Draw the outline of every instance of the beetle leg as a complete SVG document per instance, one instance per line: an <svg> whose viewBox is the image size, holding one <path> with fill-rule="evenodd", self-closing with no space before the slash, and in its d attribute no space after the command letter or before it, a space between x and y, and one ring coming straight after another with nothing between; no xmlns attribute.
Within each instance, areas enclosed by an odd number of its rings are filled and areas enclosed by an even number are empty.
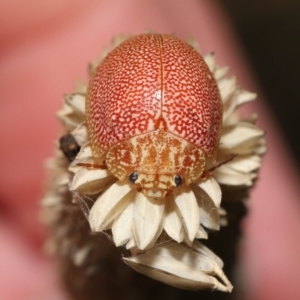
<svg viewBox="0 0 300 300"><path fill-rule="evenodd" d="M229 162L235 158L238 154L233 154L224 160L213 166L209 169L204 171L200 177L201 181L205 181L206 180L212 176L212 172L216 169Z"/></svg>
<svg viewBox="0 0 300 300"><path fill-rule="evenodd" d="M210 168L207 172L211 172L223 165L229 162L235 158L238 154L233 154L229 156L229 157L215 165Z"/></svg>
<svg viewBox="0 0 300 300"><path fill-rule="evenodd" d="M87 168L100 169L107 169L107 164L106 166L105 160L102 165L98 164L90 163L78 163L75 165L85 167Z"/></svg>

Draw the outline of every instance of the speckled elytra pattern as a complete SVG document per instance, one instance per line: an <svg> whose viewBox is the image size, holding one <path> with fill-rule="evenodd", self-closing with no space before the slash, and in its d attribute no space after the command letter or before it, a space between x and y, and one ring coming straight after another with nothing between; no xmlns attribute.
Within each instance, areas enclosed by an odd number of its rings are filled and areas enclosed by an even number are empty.
<svg viewBox="0 0 300 300"><path fill-rule="evenodd" d="M99 157L113 145L131 137L161 128L182 138L203 150L209 159L213 160L219 140L222 115L221 103L217 86L213 77L201 56L189 45L170 35L144 34L127 40L109 54L96 70L94 76L89 85L86 106L88 129L94 156Z"/></svg>

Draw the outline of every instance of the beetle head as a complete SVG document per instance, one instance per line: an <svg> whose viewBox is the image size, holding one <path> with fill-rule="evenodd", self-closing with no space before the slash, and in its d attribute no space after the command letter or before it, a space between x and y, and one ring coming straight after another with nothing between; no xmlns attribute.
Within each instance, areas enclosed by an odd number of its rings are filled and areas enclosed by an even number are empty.
<svg viewBox="0 0 300 300"><path fill-rule="evenodd" d="M133 137L117 144L109 149L106 156L107 167L115 176L121 180L127 180L136 185L138 191L142 191L145 196L155 198L163 198L172 193L174 189L184 184L188 185L198 179L203 173L206 161L204 152L186 141L163 130L158 130L141 135Z"/></svg>
<svg viewBox="0 0 300 300"><path fill-rule="evenodd" d="M129 175L128 179L137 186L137 190L140 190L145 196L153 198L163 198L172 193L173 189L183 184L183 178L179 175L152 174L148 174L142 173L134 172Z"/></svg>

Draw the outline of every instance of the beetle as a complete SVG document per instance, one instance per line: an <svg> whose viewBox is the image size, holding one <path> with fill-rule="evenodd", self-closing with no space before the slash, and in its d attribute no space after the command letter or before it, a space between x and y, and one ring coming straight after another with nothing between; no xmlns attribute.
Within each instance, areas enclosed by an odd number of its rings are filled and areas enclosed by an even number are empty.
<svg viewBox="0 0 300 300"><path fill-rule="evenodd" d="M171 35L150 33L135 36L125 41L108 54L95 70L89 83L86 100L86 119L88 132L94 157L99 160L105 161L105 165L112 174L122 181L127 179L148 197L157 198L163 198L175 191L176 187L194 182L205 177L206 166L215 162L219 143L222 119L222 104L216 81L202 57L192 46Z"/></svg>

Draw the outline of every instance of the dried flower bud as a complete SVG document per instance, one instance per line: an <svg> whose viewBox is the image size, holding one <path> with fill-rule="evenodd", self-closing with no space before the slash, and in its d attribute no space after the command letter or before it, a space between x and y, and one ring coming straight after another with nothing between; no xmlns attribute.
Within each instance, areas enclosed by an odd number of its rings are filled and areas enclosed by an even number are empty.
<svg viewBox="0 0 300 300"><path fill-rule="evenodd" d="M223 262L196 239L208 239L207 229L216 231L227 224L226 212L221 206L223 185L227 190L239 188L247 189L252 186L261 163L261 157L266 151L264 132L255 125L255 117L241 120L235 109L246 103L255 99L256 95L237 87L235 78L226 76L228 68L221 68L216 65L214 53L203 57L204 74L212 79L212 93L218 91L219 95L210 106L209 114L217 116L213 122L204 125L213 128L214 136L205 136L205 141L198 145L192 144L193 137L174 135L167 127L172 120L167 122L161 117L153 128L155 134L148 132L131 136L125 131L119 134L120 139L110 136L115 132L107 133L103 140L115 139L112 144L98 145L98 131L95 131L103 120L92 120L91 106L97 106L84 85L76 92L65 96L62 109L57 113L67 135L72 135L76 142L76 157L69 162L59 150L49 165L52 170L51 184L43 201L45 222L49 225L52 231L52 236L46 247L60 257L70 257L75 267L89 265L91 249L102 246L97 245L97 235L89 236L89 231L107 234L113 241L115 245L129 251L129 257L123 258L124 262L135 270L148 276L178 288L196 290L205 288L231 292L232 286L222 271ZM141 166L134 162L140 159L144 162L149 158L145 153L162 151L163 147L174 143L174 148L166 149L170 155L162 160L166 165L168 172L164 173L163 168L156 174L146 171L151 169L153 165ZM97 65L105 60L104 54L99 61L90 65L90 74L97 77ZM201 55L181 41L179 45L197 57L202 62ZM175 161L175 152L179 161L185 161L174 172L169 162ZM144 149L141 158L135 157L137 150L129 150L135 148ZM165 42L177 40L168 36ZM116 49L122 54L122 44ZM73 226L80 229L75 234ZM118 46L119 42L114 41L114 46ZM131 89L140 89L136 85ZM99 116L98 110L94 115ZM134 180L130 178L134 173ZM223 109L222 119L220 113Z"/></svg>

